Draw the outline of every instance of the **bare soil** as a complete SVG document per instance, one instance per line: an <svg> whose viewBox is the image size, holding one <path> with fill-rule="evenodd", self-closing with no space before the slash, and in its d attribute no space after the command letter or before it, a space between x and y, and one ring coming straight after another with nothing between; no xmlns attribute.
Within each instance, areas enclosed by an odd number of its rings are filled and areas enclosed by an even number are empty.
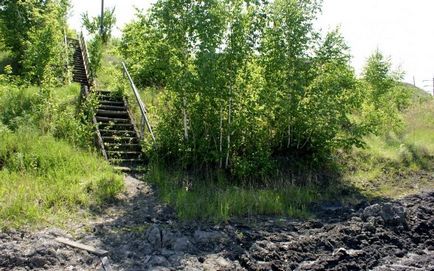
<svg viewBox="0 0 434 271"><path fill-rule="evenodd" d="M127 190L118 202L100 210L95 210L95 217L81 222L71 221L67 230L52 228L36 231L25 230L0 232L0 270L104 270L100 258L87 252L58 243L53 239L59 236L109 251L108 260L114 270L391 270L434 270L434 191L429 191L394 201L365 202L357 206L347 207L336 204L323 204L315 206L316 218L304 221L273 217L258 217L234 220L223 224L186 223L178 221L173 210L158 200L153 189L148 185L132 177L126 177Z"/></svg>

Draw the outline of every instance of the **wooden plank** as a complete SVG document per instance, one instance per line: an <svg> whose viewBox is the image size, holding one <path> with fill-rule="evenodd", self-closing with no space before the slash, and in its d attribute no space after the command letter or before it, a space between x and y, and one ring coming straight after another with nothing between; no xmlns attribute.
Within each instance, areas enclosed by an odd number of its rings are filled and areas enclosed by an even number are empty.
<svg viewBox="0 0 434 271"><path fill-rule="evenodd" d="M108 258L109 257L103 257L101 260L103 267L105 271L113 271L113 270L110 265Z"/></svg>
<svg viewBox="0 0 434 271"><path fill-rule="evenodd" d="M100 257L108 255L108 251L107 251L90 246L79 243L65 238L59 237L55 239L57 242L62 243L69 246L80 249L85 250Z"/></svg>

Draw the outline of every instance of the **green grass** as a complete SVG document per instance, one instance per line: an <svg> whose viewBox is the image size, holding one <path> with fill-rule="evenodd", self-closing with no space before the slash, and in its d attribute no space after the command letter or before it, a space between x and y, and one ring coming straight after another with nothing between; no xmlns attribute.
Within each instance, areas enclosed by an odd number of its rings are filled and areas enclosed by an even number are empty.
<svg viewBox="0 0 434 271"><path fill-rule="evenodd" d="M0 227L14 227L32 224L59 222L73 211L103 203L114 198L122 188L122 178L108 164L95 154L78 149L65 142L57 140L49 135L39 135L34 131L22 131L12 132L3 130L0 134L0 163L1 167L0 174Z"/></svg>
<svg viewBox="0 0 434 271"><path fill-rule="evenodd" d="M79 90L77 85L51 89L48 93L40 90L41 88L17 86L12 83L1 82L0 87L0 228L10 228L40 226L48 224L56 224L61 225L69 219L85 214L90 214L90 207L94 208L114 199L123 188L123 181L122 176L97 154L96 150L88 144L92 141L92 134L89 134L89 125L82 122L81 115L77 110Z"/></svg>
<svg viewBox="0 0 434 271"><path fill-rule="evenodd" d="M382 136L370 136L366 138L367 145L365 149L355 149L348 159L345 175L345 179L368 196L398 198L421 190L434 188L434 99L417 90L412 90L415 91L412 105L403 113L404 127L401 131L395 132L389 132Z"/></svg>
<svg viewBox="0 0 434 271"><path fill-rule="evenodd" d="M278 185L274 180L266 183L276 183L270 186L256 186L236 185L219 173L211 177L193 176L185 172L173 170L155 163L151 165L146 180L157 186L162 200L173 207L180 218L187 220L197 219L211 221L226 221L234 217L239 217L259 215L272 215L304 218L312 216L310 204L328 201L335 201L343 203L355 203L364 198L388 197L395 198L417 192L421 190L434 188L434 100L424 94L412 89L418 98L414 98L411 107L403 113L404 125L403 129L398 132L390 132L382 136L370 136L366 138L366 149L354 149L351 153L337 157L340 173L326 183L301 185L304 181L297 176L297 185L290 182L280 181ZM143 99L152 105L155 100L155 93L152 89L142 93Z"/></svg>
<svg viewBox="0 0 434 271"><path fill-rule="evenodd" d="M11 53L4 49L2 45L0 43L0 74L4 73L4 69L6 67L4 66L11 65L12 61L11 57Z"/></svg>
<svg viewBox="0 0 434 271"><path fill-rule="evenodd" d="M184 171L178 171L153 163L150 168L145 180L157 186L161 199L176 210L178 217L187 221L196 219L217 222L226 221L235 217L248 217L256 215L265 215L286 216L296 218L307 218L312 216L309 206L315 202L332 200L338 198L343 189L334 186L308 185L303 186L290 184L261 187L246 185L233 185L221 174L206 178L189 176Z"/></svg>

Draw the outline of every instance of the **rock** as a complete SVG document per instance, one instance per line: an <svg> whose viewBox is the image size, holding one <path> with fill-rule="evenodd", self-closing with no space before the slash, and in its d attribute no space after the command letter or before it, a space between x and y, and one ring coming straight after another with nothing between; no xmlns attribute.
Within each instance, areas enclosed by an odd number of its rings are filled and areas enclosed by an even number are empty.
<svg viewBox="0 0 434 271"><path fill-rule="evenodd" d="M147 270L152 271L170 271L170 269L166 267L158 266L157 267L153 267Z"/></svg>
<svg viewBox="0 0 434 271"><path fill-rule="evenodd" d="M376 204L366 207L363 212L362 217L364 221L367 221L374 217L379 219L379 217L383 221L385 225L391 226L406 225L406 213L404 207L396 204L390 203L386 203L382 204Z"/></svg>
<svg viewBox="0 0 434 271"><path fill-rule="evenodd" d="M203 270L207 271L224 270L231 270L232 264L224 258L220 256L214 255L210 255L205 261L203 264Z"/></svg>
<svg viewBox="0 0 434 271"><path fill-rule="evenodd" d="M194 233L194 238L196 242L204 244L205 243L207 243L220 242L226 239L226 237L223 233L215 231L206 231L196 230Z"/></svg>
<svg viewBox="0 0 434 271"><path fill-rule="evenodd" d="M49 262L46 258L39 256L34 256L29 260L30 262L30 266L33 268L41 268L45 266L47 264L49 264Z"/></svg>
<svg viewBox="0 0 434 271"><path fill-rule="evenodd" d="M148 265L153 266L158 266L162 267L162 266L166 267L169 266L169 262L168 261L164 256L156 255L149 260Z"/></svg>
<svg viewBox="0 0 434 271"><path fill-rule="evenodd" d="M370 217L375 217L380 215L381 210L381 206L379 204L376 204L369 206L364 209L362 216L363 220L366 221Z"/></svg>
<svg viewBox="0 0 434 271"><path fill-rule="evenodd" d="M161 251L161 255L166 256L164 257L169 257L175 254L175 251L163 248Z"/></svg>
<svg viewBox="0 0 434 271"><path fill-rule="evenodd" d="M146 234L146 237L148 241L152 246L155 249L153 250L158 250L162 248L163 241L162 238L162 233L159 227L155 224L154 224L147 230Z"/></svg>
<svg viewBox="0 0 434 271"><path fill-rule="evenodd" d="M167 247L171 246L174 241L174 234L167 230L163 229L161 230L162 242L162 247Z"/></svg>
<svg viewBox="0 0 434 271"><path fill-rule="evenodd" d="M394 204L388 203L386 203L382 205L381 216L382 217L386 225L390 225L394 226L401 225L405 225L406 223L406 215L404 207Z"/></svg>
<svg viewBox="0 0 434 271"><path fill-rule="evenodd" d="M175 239L175 240L172 245L172 249L175 251L182 252L186 251L191 247L191 243L189 239L186 237L182 237Z"/></svg>
<svg viewBox="0 0 434 271"><path fill-rule="evenodd" d="M346 256L356 257L364 253L362 250L347 249L343 248L338 248L332 253L332 257L333 256L339 255Z"/></svg>

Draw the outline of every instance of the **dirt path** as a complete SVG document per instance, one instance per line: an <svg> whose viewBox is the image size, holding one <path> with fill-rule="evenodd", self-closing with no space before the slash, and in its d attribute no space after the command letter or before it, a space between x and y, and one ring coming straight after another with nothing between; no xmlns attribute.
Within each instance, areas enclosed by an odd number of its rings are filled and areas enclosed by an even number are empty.
<svg viewBox="0 0 434 271"><path fill-rule="evenodd" d="M81 250L71 248L53 241L57 237L64 237L109 251L109 261L113 270L333 270L434 270L434 191L408 197L396 202L385 202L377 204L362 206L355 210L338 206L318 206L318 219L300 222L287 219L257 217L254 221L233 221L223 225L185 224L177 221L173 211L158 201L151 186L129 176L126 180L127 191L119 203L113 205L87 223L77 224L66 232L55 228L34 232L10 232L0 233L0 270L104 270L98 257Z"/></svg>

